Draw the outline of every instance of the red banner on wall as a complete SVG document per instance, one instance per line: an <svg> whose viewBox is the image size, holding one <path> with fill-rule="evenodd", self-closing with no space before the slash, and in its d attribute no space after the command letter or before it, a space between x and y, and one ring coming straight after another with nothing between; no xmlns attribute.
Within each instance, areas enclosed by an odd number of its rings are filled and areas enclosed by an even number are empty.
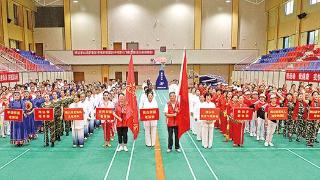
<svg viewBox="0 0 320 180"><path fill-rule="evenodd" d="M287 71L285 75L285 79L289 81L294 81L311 82L320 82L320 73L314 72L307 72L291 71Z"/></svg>
<svg viewBox="0 0 320 180"><path fill-rule="evenodd" d="M19 80L19 73L17 72L0 72L0 83L14 82L18 82Z"/></svg>
<svg viewBox="0 0 320 180"><path fill-rule="evenodd" d="M320 107L310 107L308 116L308 120L320 120Z"/></svg>
<svg viewBox="0 0 320 180"><path fill-rule="evenodd" d="M234 120L252 120L253 114L253 109L251 108L234 108Z"/></svg>
<svg viewBox="0 0 320 180"><path fill-rule="evenodd" d="M35 121L53 121L54 119L54 109L52 108L35 108L34 111L34 117Z"/></svg>
<svg viewBox="0 0 320 180"><path fill-rule="evenodd" d="M84 113L83 108L65 108L63 109L64 113L64 120L68 121L79 120L84 120Z"/></svg>
<svg viewBox="0 0 320 180"><path fill-rule="evenodd" d="M140 109L140 117L141 121L148 121L155 120L159 120L159 109L157 108L153 108L151 109Z"/></svg>
<svg viewBox="0 0 320 180"><path fill-rule="evenodd" d="M96 119L101 120L114 120L113 111L113 109L111 108L96 108Z"/></svg>
<svg viewBox="0 0 320 180"><path fill-rule="evenodd" d="M215 121L220 119L220 108L200 108L200 120L206 120Z"/></svg>
<svg viewBox="0 0 320 180"><path fill-rule="evenodd" d="M73 53L74 56L101 56L118 55L153 55L155 54L155 50L74 50Z"/></svg>
<svg viewBox="0 0 320 180"><path fill-rule="evenodd" d="M268 119L271 120L288 120L288 108L286 107L270 107L268 110Z"/></svg>
<svg viewBox="0 0 320 180"><path fill-rule="evenodd" d="M5 109L4 112L4 120L9 121L21 121L19 122L23 121L23 113L22 109Z"/></svg>

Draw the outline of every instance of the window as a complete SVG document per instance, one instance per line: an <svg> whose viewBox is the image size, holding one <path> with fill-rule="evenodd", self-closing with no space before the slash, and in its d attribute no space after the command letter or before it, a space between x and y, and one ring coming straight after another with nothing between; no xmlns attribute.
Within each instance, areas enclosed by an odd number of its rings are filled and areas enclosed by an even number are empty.
<svg viewBox="0 0 320 180"><path fill-rule="evenodd" d="M13 4L13 8L14 18L14 23L15 25L19 25L18 10L18 6L15 4Z"/></svg>
<svg viewBox="0 0 320 180"><path fill-rule="evenodd" d="M319 30L314 30L316 31L309 31L307 35L307 44L318 44L319 36Z"/></svg>
<svg viewBox="0 0 320 180"><path fill-rule="evenodd" d="M285 14L288 15L292 14L294 9L294 1L293 0L289 0L289 1L285 3Z"/></svg>
<svg viewBox="0 0 320 180"><path fill-rule="evenodd" d="M288 35L287 37L283 37L283 50L285 48L289 48L290 46L290 39Z"/></svg>
<svg viewBox="0 0 320 180"><path fill-rule="evenodd" d="M316 4L320 2L320 0L310 0L310 5L312 5Z"/></svg>

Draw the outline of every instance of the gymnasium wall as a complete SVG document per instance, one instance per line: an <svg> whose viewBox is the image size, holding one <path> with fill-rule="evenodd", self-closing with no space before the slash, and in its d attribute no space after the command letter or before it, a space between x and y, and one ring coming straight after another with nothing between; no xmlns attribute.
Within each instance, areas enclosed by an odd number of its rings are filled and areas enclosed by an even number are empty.
<svg viewBox="0 0 320 180"><path fill-rule="evenodd" d="M50 28L35 28L34 34L35 38L34 41L37 43L43 43L43 47L45 51L48 50L64 50L64 28L60 27L52 27ZM51 37L54 37L54 40L52 40L53 38ZM50 36L47 35L50 34Z"/></svg>
<svg viewBox="0 0 320 180"><path fill-rule="evenodd" d="M294 0L294 4L293 13L289 15L285 15L285 4L286 0L267 0L266 3L266 11L268 14L267 41L267 50L281 49L283 46L283 37L289 36L290 40L290 47L307 44L307 31L320 30L320 3L310 5L310 0ZM300 20L297 15L304 12L308 14L304 19ZM320 33L318 37L320 39Z"/></svg>

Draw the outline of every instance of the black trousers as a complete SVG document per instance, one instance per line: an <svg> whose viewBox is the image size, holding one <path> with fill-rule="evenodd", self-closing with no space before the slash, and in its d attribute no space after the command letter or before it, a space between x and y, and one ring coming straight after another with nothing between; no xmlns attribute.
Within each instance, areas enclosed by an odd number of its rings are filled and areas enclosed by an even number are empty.
<svg viewBox="0 0 320 180"><path fill-rule="evenodd" d="M168 127L168 149L172 149L173 143L173 132L175 136L175 149L179 149L180 148L178 134L178 127L176 126L172 126L174 127Z"/></svg>
<svg viewBox="0 0 320 180"><path fill-rule="evenodd" d="M128 127L117 127L118 140L119 144L123 144L121 143L127 144L128 137L127 132L128 134Z"/></svg>

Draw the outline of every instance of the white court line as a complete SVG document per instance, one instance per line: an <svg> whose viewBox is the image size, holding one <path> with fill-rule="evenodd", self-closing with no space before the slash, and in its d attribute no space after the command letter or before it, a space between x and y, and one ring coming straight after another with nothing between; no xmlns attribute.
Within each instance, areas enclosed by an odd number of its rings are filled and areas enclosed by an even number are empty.
<svg viewBox="0 0 320 180"><path fill-rule="evenodd" d="M186 155L184 150L180 142L180 146L183 154L187 163L189 168L194 180L196 180L196 178L193 170Z"/></svg>
<svg viewBox="0 0 320 180"><path fill-rule="evenodd" d="M163 105L163 102L161 98L159 93L157 93L157 97L158 97L161 105Z"/></svg>
<svg viewBox="0 0 320 180"><path fill-rule="evenodd" d="M131 152L130 158L129 162L126 176L126 180L130 179L129 178L130 171L131 167L132 157L133 157L133 153L135 146L135 142L136 142L134 139L133 146Z"/></svg>
<svg viewBox="0 0 320 180"><path fill-rule="evenodd" d="M208 167L215 179L218 180L218 178L214 171L213 171L211 166L209 164L206 159L203 155L202 153L194 141L192 137L191 137L189 132L187 132L188 135L191 140L195 146L197 150L200 154L202 158Z"/></svg>
<svg viewBox="0 0 320 180"><path fill-rule="evenodd" d="M104 180L106 180L108 176L110 171L116 155L117 154L117 150L119 146L120 145L118 145L115 150L114 154L108 168L104 177Z"/></svg>
<svg viewBox="0 0 320 180"><path fill-rule="evenodd" d="M8 162L4 165L0 167L0 171L1 170L11 163L16 160L29 151L31 150L29 149L26 150L22 153L10 161Z"/></svg>
<svg viewBox="0 0 320 180"><path fill-rule="evenodd" d="M286 150L288 151L300 158L312 165L317 168L320 169L320 167L317 165L306 159L298 154L294 152L289 149Z"/></svg>

